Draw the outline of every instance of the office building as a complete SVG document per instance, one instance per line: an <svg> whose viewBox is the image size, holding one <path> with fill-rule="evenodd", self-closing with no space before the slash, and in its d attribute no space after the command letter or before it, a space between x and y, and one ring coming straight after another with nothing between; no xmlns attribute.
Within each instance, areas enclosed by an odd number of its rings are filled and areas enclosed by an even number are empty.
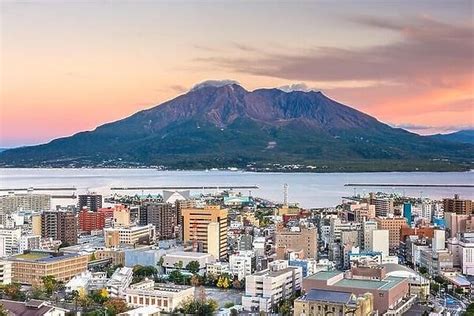
<svg viewBox="0 0 474 316"><path fill-rule="evenodd" d="M384 217L378 217L374 220L378 223L378 229L385 230L389 230L389 249L398 249L400 242L400 232L402 227L407 225L405 218L401 217L388 218Z"/></svg>
<svg viewBox="0 0 474 316"><path fill-rule="evenodd" d="M371 245L372 237L372 231L377 229L379 227L378 226L377 222L373 221L364 221L362 224L362 228L363 232L362 237L362 248L365 250L369 250L373 247Z"/></svg>
<svg viewBox="0 0 474 316"><path fill-rule="evenodd" d="M448 239L447 246L448 251L453 254L453 267L460 268L463 275L474 275L474 233L462 233L455 237Z"/></svg>
<svg viewBox="0 0 474 316"><path fill-rule="evenodd" d="M277 260L268 265L268 269L255 273L246 277L246 286L245 293L242 297L242 304L245 311L254 312L263 312L267 313L272 311L283 299L287 299L297 291L301 290L302 280L302 271L301 267L289 267L287 261Z"/></svg>
<svg viewBox="0 0 474 316"><path fill-rule="evenodd" d="M411 226L412 220L412 204L410 203L404 203L403 206L403 217L405 218L408 225Z"/></svg>
<svg viewBox="0 0 474 316"><path fill-rule="evenodd" d="M210 253L217 259L225 259L227 256L227 220L228 210L220 208L220 206L209 205L204 208L200 208L182 209L183 227L183 240L186 242L191 241L196 249L201 242L203 248L202 251Z"/></svg>
<svg viewBox="0 0 474 316"><path fill-rule="evenodd" d="M474 205L471 200L465 199L460 199L459 195L455 194L454 198L447 198L443 199L443 205L445 214L447 212L449 212L454 213L462 215L469 215L473 214L473 211Z"/></svg>
<svg viewBox="0 0 474 316"><path fill-rule="evenodd" d="M107 248L117 246L121 244L135 245L136 244L154 244L156 239L155 228L153 225L149 224L150 225L140 226L123 227L113 228L105 228L104 231L105 244Z"/></svg>
<svg viewBox="0 0 474 316"><path fill-rule="evenodd" d="M102 195L96 194L83 194L78 196L78 209L81 210L86 207L88 210L96 212L98 209L102 208Z"/></svg>
<svg viewBox="0 0 474 316"><path fill-rule="evenodd" d="M67 211L46 211L41 214L41 236L44 238L50 238L54 240L59 240L65 245L75 245L77 242L77 221L75 216L73 212Z"/></svg>
<svg viewBox="0 0 474 316"><path fill-rule="evenodd" d="M12 282L16 282L21 284L34 285L42 284L42 277L50 275L54 277L58 281L68 281L76 275L81 273L87 270L87 265L89 256L70 253L39 251L28 251L23 254L18 255L8 258L12 265Z"/></svg>
<svg viewBox="0 0 474 316"><path fill-rule="evenodd" d="M394 208L393 199L387 198L377 198L374 193L370 193L369 202L370 204L375 206L375 215L378 217L386 217L394 214Z"/></svg>
<svg viewBox="0 0 474 316"><path fill-rule="evenodd" d="M304 256L299 259L308 258L317 258L318 244L318 235L316 227L306 227L302 226L298 227L287 228L282 225L278 225L275 234L275 243L277 259L283 259L288 258L288 253L293 252L301 252Z"/></svg>
<svg viewBox="0 0 474 316"><path fill-rule="evenodd" d="M368 293L358 296L349 291L345 292L316 289L311 289L309 292L298 298L294 302L294 316L302 316L311 315L315 316L338 315L367 316L373 315L373 303L374 299L372 294Z"/></svg>
<svg viewBox="0 0 474 316"><path fill-rule="evenodd" d="M165 270L167 274L175 270L177 264L182 264L182 269L186 271L186 266L192 261L197 261L199 264L199 274L203 274L206 270L206 266L209 264L215 263L215 259L214 256L208 253L195 252L173 251L174 252L166 253L163 257L163 264L162 266Z"/></svg>
<svg viewBox="0 0 474 316"><path fill-rule="evenodd" d="M33 250L40 249L41 241L41 236L35 235L22 235L20 238L19 253L22 253L27 250Z"/></svg>

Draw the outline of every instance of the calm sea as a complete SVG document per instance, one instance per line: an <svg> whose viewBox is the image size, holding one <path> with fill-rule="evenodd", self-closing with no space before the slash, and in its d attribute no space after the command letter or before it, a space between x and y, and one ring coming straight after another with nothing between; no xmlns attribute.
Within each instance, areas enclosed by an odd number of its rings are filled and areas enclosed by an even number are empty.
<svg viewBox="0 0 474 316"><path fill-rule="evenodd" d="M299 202L302 207L325 207L334 206L340 203L343 196L351 195L355 193L362 194L374 191L405 194L411 196L437 198L449 197L457 193L466 198L474 199L474 190L470 188L387 188L376 187L355 189L343 186L346 183L437 184L474 184L474 172L428 173L423 172L415 173L394 172L390 173L331 173L327 174L309 173L261 173L222 171L159 171L152 169L0 169L0 188L51 187L73 187L77 189L76 194L91 191L108 195L112 193L109 187L132 186L219 186L256 185L260 188L252 190L252 194L274 201L283 201L283 184L288 184L288 198L290 202ZM129 192L132 193L157 193L152 191ZM191 193L200 193L202 190L196 190ZM68 193L73 192L58 192L57 194Z"/></svg>

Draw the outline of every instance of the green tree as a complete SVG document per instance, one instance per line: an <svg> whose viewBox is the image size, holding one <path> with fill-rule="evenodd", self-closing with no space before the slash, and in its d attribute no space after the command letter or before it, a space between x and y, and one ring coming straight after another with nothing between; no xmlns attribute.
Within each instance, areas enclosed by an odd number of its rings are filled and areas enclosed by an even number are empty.
<svg viewBox="0 0 474 316"><path fill-rule="evenodd" d="M168 279L171 282L178 284L184 284L185 282L185 277L181 272L180 270L174 270L169 274Z"/></svg>
<svg viewBox="0 0 474 316"><path fill-rule="evenodd" d="M186 314L209 315L213 315L218 308L217 302L211 299L208 299L204 301L197 300L193 298L189 298L181 302L180 306L178 307L178 311Z"/></svg>
<svg viewBox="0 0 474 316"><path fill-rule="evenodd" d="M12 283L5 286L3 291L6 296L12 300L22 300L26 297L25 296L23 292L21 292L21 285L17 283Z"/></svg>
<svg viewBox="0 0 474 316"><path fill-rule="evenodd" d="M47 295L51 296L55 290L56 291L58 288L58 281L56 280L54 276L49 275L41 277L43 284L45 290Z"/></svg>
<svg viewBox="0 0 474 316"><path fill-rule="evenodd" d="M193 274L197 274L198 273L200 269L200 265L198 261L193 261L195 260L191 261L186 265L186 270L187 270Z"/></svg>
<svg viewBox="0 0 474 316"><path fill-rule="evenodd" d="M418 270L420 274L427 274L428 272L427 268L423 267L420 267Z"/></svg>
<svg viewBox="0 0 474 316"><path fill-rule="evenodd" d="M474 303L470 303L472 304L469 304L466 310L462 315L465 316L474 316Z"/></svg>
<svg viewBox="0 0 474 316"><path fill-rule="evenodd" d="M225 308L230 308L234 306L235 305L234 302L226 302L224 305Z"/></svg>

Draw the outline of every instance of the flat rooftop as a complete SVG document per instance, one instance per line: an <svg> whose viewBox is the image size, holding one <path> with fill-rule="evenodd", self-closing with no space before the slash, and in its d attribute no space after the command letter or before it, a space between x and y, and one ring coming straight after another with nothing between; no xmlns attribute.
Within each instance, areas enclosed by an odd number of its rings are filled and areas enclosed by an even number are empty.
<svg viewBox="0 0 474 316"><path fill-rule="evenodd" d="M390 276L380 281L376 280L368 280L348 279L344 279L340 281L335 283L334 286L337 286L351 288L374 289L387 291L393 288L405 280L407 280L404 278Z"/></svg>
<svg viewBox="0 0 474 316"><path fill-rule="evenodd" d="M22 254L16 255L9 258L10 261L15 261L36 262L52 262L71 258L79 256L75 253L59 253L49 252L33 251Z"/></svg>
<svg viewBox="0 0 474 316"><path fill-rule="evenodd" d="M352 293L348 292L332 291L328 290L316 289L311 289L310 291L298 299L298 301L306 301L321 302L336 303L343 304L347 304L351 301Z"/></svg>
<svg viewBox="0 0 474 316"><path fill-rule="evenodd" d="M344 272L340 271L322 271L315 274L308 276L307 279L322 280L328 280Z"/></svg>

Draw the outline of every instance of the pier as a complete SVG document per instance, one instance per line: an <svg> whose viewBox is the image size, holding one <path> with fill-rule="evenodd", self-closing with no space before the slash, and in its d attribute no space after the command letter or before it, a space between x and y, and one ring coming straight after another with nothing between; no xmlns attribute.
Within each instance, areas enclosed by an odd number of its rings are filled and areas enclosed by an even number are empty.
<svg viewBox="0 0 474 316"><path fill-rule="evenodd" d="M349 187L403 187L424 188L422 187L431 188L474 188L474 185L470 184L397 184L377 183L349 183L344 185L344 186Z"/></svg>

